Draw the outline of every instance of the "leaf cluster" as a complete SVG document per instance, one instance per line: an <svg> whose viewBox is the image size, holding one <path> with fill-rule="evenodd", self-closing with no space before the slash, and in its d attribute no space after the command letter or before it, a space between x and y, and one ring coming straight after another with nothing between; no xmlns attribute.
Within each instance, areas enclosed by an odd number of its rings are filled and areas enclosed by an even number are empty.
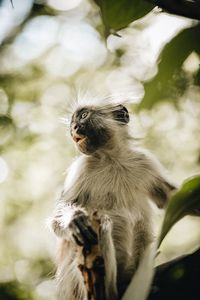
<svg viewBox="0 0 200 300"><path fill-rule="evenodd" d="M199 85L199 71L189 77L183 69L183 64L190 54L194 52L200 55L200 45L199 41L200 33L200 25L198 24L195 26L184 30L167 43L159 57L158 72L156 76L151 81L144 83L145 91L145 95L138 108L141 109L151 109L157 102L172 98L170 99L174 102L183 95L189 84ZM118 31L126 27L131 23L145 16L157 5L172 13L188 17L192 19L200 19L200 5L199 1L192 1L192 5L187 1L165 1L125 0L113 1L115 0L94 0L99 7L105 31L105 37L111 34L120 35ZM200 215L200 176L195 177L187 180L182 187L171 199L168 205L160 237L159 246L166 235L173 225L186 215Z"/></svg>

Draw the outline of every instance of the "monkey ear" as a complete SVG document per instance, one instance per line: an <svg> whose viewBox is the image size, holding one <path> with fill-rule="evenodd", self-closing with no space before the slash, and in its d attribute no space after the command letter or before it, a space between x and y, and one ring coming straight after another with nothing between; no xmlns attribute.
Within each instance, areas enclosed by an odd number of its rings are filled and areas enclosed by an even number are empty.
<svg viewBox="0 0 200 300"><path fill-rule="evenodd" d="M127 108L122 105L117 106L118 109L114 110L113 113L112 113L115 120L123 124L127 124L130 120L129 114Z"/></svg>

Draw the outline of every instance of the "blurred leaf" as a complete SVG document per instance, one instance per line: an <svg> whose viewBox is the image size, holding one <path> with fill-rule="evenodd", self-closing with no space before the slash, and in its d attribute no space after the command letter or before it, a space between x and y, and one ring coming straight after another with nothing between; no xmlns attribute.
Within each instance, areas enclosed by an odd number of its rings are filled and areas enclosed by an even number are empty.
<svg viewBox="0 0 200 300"><path fill-rule="evenodd" d="M9 116L5 115L0 115L0 127L10 126L12 124L12 120Z"/></svg>
<svg viewBox="0 0 200 300"><path fill-rule="evenodd" d="M105 27L105 33L106 37L111 33L115 32L127 26L132 22L144 16L148 13L156 6L151 3L143 0L117 0L119 1L111 0L94 0L100 8L103 22Z"/></svg>
<svg viewBox="0 0 200 300"><path fill-rule="evenodd" d="M30 211L30 209L32 206L32 202L30 201L24 201L20 199L17 198L19 197L15 197L15 200L12 199L7 205L6 208L5 219L4 221L7 226L12 224L13 223L18 219L19 215L22 217L22 216L28 212L26 211Z"/></svg>
<svg viewBox="0 0 200 300"><path fill-rule="evenodd" d="M24 67L23 68L23 72L19 73L15 73L15 72L7 74L0 74L0 85L5 91L9 98L10 105L14 102L16 97L20 98L21 101L30 101L34 102L39 100L37 100L40 94L40 90L43 86L43 82L41 79L44 75L42 68L40 66L33 63ZM0 54L1 56L1 51Z"/></svg>
<svg viewBox="0 0 200 300"><path fill-rule="evenodd" d="M189 214L195 215L199 215L200 213L200 175L195 177L194 177L185 182L182 187L177 193L173 195L168 205L162 228L159 242L159 246L166 235L174 224L178 221L185 216Z"/></svg>
<svg viewBox="0 0 200 300"><path fill-rule="evenodd" d="M36 270L37 270L38 273L40 273L40 277L43 278L53 277L55 274L56 269L55 265L52 260L49 259L49 257L38 257L37 260L32 261L31 268L31 269Z"/></svg>
<svg viewBox="0 0 200 300"><path fill-rule="evenodd" d="M14 127L15 126L12 119L8 116L6 115L0 115L0 145L2 145L6 143L11 140L13 135Z"/></svg>
<svg viewBox="0 0 200 300"><path fill-rule="evenodd" d="M194 51L200 54L200 44L199 40L200 34L200 25L190 28L185 29L181 32L168 43L164 48L158 60L160 62L158 66L158 73L154 79L144 84L145 90L145 95L142 101L139 106L139 109L145 108L149 109L158 102L163 100L176 99L182 95L190 82L187 83L187 74L182 71L182 66L187 57Z"/></svg>
<svg viewBox="0 0 200 300"><path fill-rule="evenodd" d="M200 86L200 67L198 71L195 75L194 78L194 84L198 86Z"/></svg>
<svg viewBox="0 0 200 300"><path fill-rule="evenodd" d="M156 300L160 299L165 300L176 300L185 299L195 300L199 299L199 289L200 267L200 248L193 253L188 255L181 256L157 266L155 269L155 274L152 285L150 293L148 300Z"/></svg>
<svg viewBox="0 0 200 300"><path fill-rule="evenodd" d="M0 299L5 300L30 300L34 299L31 292L24 286L15 281L10 282L0 283Z"/></svg>

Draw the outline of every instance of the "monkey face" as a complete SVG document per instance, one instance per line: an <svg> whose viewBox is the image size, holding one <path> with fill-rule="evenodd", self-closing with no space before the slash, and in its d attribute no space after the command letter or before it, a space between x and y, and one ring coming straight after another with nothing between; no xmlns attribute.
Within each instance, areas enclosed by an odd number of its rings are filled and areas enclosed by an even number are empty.
<svg viewBox="0 0 200 300"><path fill-rule="evenodd" d="M77 146L80 151L86 154L91 154L100 149L107 149L111 147L113 135L114 135L113 124L121 126L127 124L129 121L129 115L127 109L121 105L117 106L95 107L84 107L78 110L73 114L70 126L70 131L71 135ZM116 131L116 125L115 128Z"/></svg>
<svg viewBox="0 0 200 300"><path fill-rule="evenodd" d="M86 154L92 154L97 150L105 146L109 141L111 137L110 130L104 125L103 118L103 114L99 111L95 111L97 110L87 107L77 110L72 117L70 128L71 135L77 146L80 151Z"/></svg>

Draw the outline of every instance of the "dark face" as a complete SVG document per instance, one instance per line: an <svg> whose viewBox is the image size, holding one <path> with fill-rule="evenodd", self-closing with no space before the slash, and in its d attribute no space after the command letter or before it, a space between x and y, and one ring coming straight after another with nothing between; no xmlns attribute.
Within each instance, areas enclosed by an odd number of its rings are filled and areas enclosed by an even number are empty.
<svg viewBox="0 0 200 300"><path fill-rule="evenodd" d="M70 128L70 132L73 139L76 143L79 150L85 154L89 154L93 153L97 150L106 146L109 141L111 137L111 133L109 129L104 126L103 119L106 116L101 112L93 109L89 107L84 107L84 108L77 110L72 117Z"/></svg>
<svg viewBox="0 0 200 300"><path fill-rule="evenodd" d="M129 122L129 115L127 109L122 105L117 105L115 106L110 106L99 108L89 107L85 107L80 109L76 111L72 117L70 128L70 132L73 139L76 143L79 150L86 154L91 154L100 149L110 147L112 138L114 133L111 125L109 125L108 120L115 121L118 126L123 126Z"/></svg>

